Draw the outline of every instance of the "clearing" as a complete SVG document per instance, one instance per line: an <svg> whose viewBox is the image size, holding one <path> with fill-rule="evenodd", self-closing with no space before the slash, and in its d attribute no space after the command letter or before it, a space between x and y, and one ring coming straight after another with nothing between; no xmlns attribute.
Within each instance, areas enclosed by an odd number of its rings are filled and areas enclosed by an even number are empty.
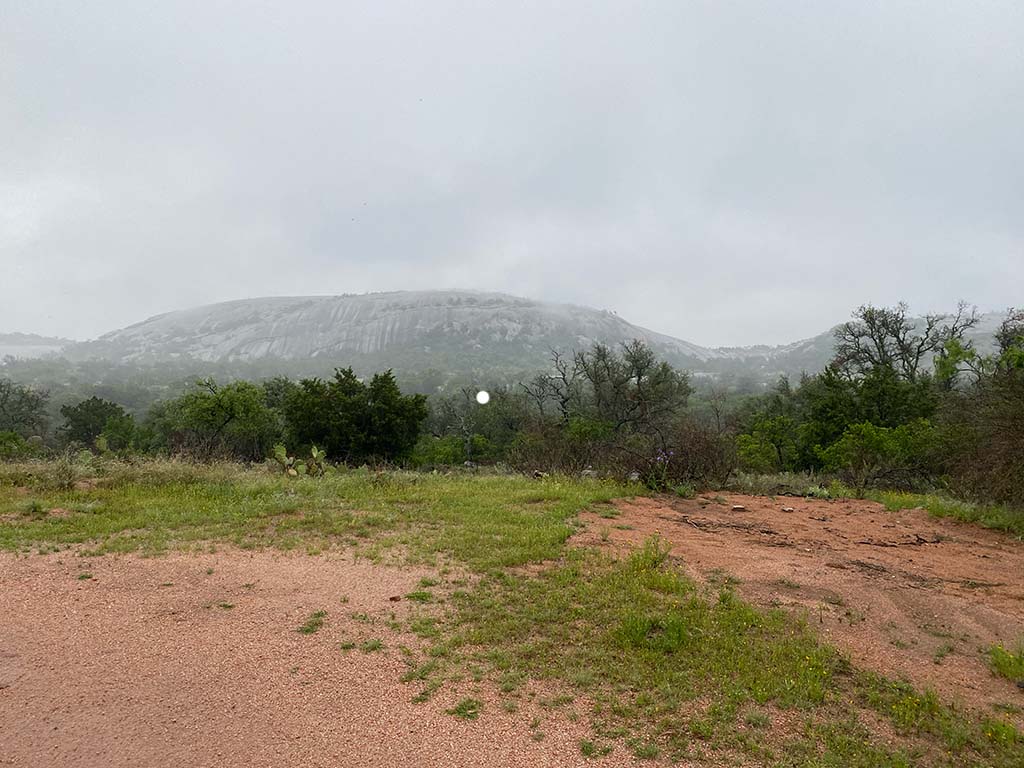
<svg viewBox="0 0 1024 768"><path fill-rule="evenodd" d="M712 495L692 500L643 496L640 488L590 480L342 471L323 478L288 479L260 469L158 463L96 466L87 481L55 480L45 464L0 469L0 766L505 766L631 765L655 761L700 766L984 766L1014 768L1024 764L1023 691L988 669L987 653L994 643L1012 649L1024 633L1024 545L1002 534L865 502Z"/></svg>

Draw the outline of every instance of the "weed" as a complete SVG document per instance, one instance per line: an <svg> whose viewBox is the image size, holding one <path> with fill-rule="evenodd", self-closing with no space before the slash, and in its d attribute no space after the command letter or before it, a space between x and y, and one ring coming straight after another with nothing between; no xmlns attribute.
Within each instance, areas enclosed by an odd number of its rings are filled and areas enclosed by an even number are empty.
<svg viewBox="0 0 1024 768"><path fill-rule="evenodd" d="M756 729L767 729L770 724L770 720L767 714L757 710L752 710L745 716L744 721L747 726Z"/></svg>
<svg viewBox="0 0 1024 768"><path fill-rule="evenodd" d="M632 740L631 749L634 756L639 759L648 760L655 760L661 755L661 749L656 743L648 741L636 740Z"/></svg>
<svg viewBox="0 0 1024 768"><path fill-rule="evenodd" d="M328 612L324 610L318 610L310 614L305 623L300 626L297 631L303 634L311 634L315 633L321 629Z"/></svg>
<svg viewBox="0 0 1024 768"><path fill-rule="evenodd" d="M446 710L446 713L466 720L477 720L482 709L482 704L479 700L471 698L462 698L453 708Z"/></svg>
<svg viewBox="0 0 1024 768"><path fill-rule="evenodd" d="M383 650L385 646L384 642L378 638L372 638L360 644L359 649L364 653L371 653Z"/></svg>
<svg viewBox="0 0 1024 768"><path fill-rule="evenodd" d="M933 656L933 663L937 665L941 664L945 658L947 656L955 650L954 643L946 642L939 646L936 650Z"/></svg>
<svg viewBox="0 0 1024 768"><path fill-rule="evenodd" d="M589 740L580 740L579 745L581 754L587 758L595 758L602 757L608 754L612 751L612 747L606 744L602 744Z"/></svg>
<svg viewBox="0 0 1024 768"><path fill-rule="evenodd" d="M692 499L696 497L697 491L694 485L688 483L678 485L673 488L674 493L678 496L685 499Z"/></svg>
<svg viewBox="0 0 1024 768"><path fill-rule="evenodd" d="M989 658L989 664L994 673L1005 678L1016 681L1024 681L1024 641L1020 641L1015 650L1010 650L1000 645L995 645L989 648L988 654Z"/></svg>

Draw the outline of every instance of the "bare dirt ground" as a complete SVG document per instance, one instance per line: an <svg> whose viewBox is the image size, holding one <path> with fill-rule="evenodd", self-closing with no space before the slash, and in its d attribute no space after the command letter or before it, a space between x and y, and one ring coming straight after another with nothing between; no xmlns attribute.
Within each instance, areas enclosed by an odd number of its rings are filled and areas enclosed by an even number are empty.
<svg viewBox="0 0 1024 768"><path fill-rule="evenodd" d="M754 497L728 494L686 500L673 497L641 498L616 505L622 515L612 520L589 512L582 516L588 527L577 538L579 543L616 548L636 546L655 533L671 544L671 552L694 577L714 583L737 578L736 590L746 599L763 606L780 606L806 615L809 624L827 640L844 650L856 665L935 690L948 699L990 712L994 705L1024 706L1024 690L992 673L986 665L985 651L993 642L1010 646L1024 635L1024 543L974 525L930 517L923 509L892 512L870 501Z"/></svg>
<svg viewBox="0 0 1024 768"><path fill-rule="evenodd" d="M200 555L176 554L147 560L136 556L0 555L0 766L50 767L273 766L570 766L591 764L580 755L579 740L589 735L585 720L544 722L545 740L533 741L529 724L533 712L506 713L486 690L443 690L425 704L410 703L419 688L399 682L407 668L397 646L417 639L391 631L384 625L393 611L400 620L415 608L406 600L391 600L414 590L424 571L357 563L341 557L226 551ZM464 722L444 712L466 694L485 701L480 720ZM364 641L380 637L388 646L382 652L342 651L342 640ZM295 631L314 610L328 611L324 628L308 636ZM602 765L631 765L625 750L616 750ZM352 614L366 614L380 621L356 620Z"/></svg>

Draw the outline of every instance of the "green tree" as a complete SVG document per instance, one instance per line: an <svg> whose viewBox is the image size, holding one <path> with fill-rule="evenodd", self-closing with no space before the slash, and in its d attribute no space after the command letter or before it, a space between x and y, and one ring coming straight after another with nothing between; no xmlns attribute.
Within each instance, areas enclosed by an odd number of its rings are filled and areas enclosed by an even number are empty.
<svg viewBox="0 0 1024 768"><path fill-rule="evenodd" d="M1024 312L1011 310L996 334L997 351L991 356L976 358L971 369L977 371L977 379L972 386L951 392L944 400L941 415L944 432L945 466L958 492L982 500L1024 506Z"/></svg>
<svg viewBox="0 0 1024 768"><path fill-rule="evenodd" d="M60 412L65 421L59 430L64 440L92 447L111 419L123 420L127 415L123 408L118 404L93 396L74 405L61 406Z"/></svg>
<svg viewBox="0 0 1024 768"><path fill-rule="evenodd" d="M324 448L332 459L353 463L402 460L410 456L420 434L420 427L428 414L425 395L402 395L391 370L376 374L368 386L360 380L350 368L336 370L333 380L305 379L286 398L284 410L289 439L294 448L315 445Z"/></svg>
<svg viewBox="0 0 1024 768"><path fill-rule="evenodd" d="M103 445L108 450L119 452L126 451L134 447L136 428L135 420L130 414L124 413L117 415L113 415L107 419L103 429L97 439L97 445Z"/></svg>
<svg viewBox="0 0 1024 768"><path fill-rule="evenodd" d="M852 320L838 327L834 333L836 342L834 365L849 376L862 376L881 369L889 370L898 378L912 383L928 372L926 362L935 355L940 355L950 341L962 341L965 333L979 322L976 310L961 302L954 314L928 314L918 320L908 317L908 307L904 302L892 307L861 306L854 312Z"/></svg>
<svg viewBox="0 0 1024 768"><path fill-rule="evenodd" d="M739 436L737 443L738 456L743 467L753 471L768 472L794 469L797 457L797 423L789 416L765 416L757 421L751 433Z"/></svg>
<svg viewBox="0 0 1024 768"><path fill-rule="evenodd" d="M603 344L595 344L589 352L576 353L576 365L587 385L583 403L583 415L600 422L610 423L616 433L636 433L648 435L664 435L685 408L692 389L686 374L675 369L666 362L658 361L654 353L644 342L637 340L623 345L621 355Z"/></svg>
<svg viewBox="0 0 1024 768"><path fill-rule="evenodd" d="M921 420L893 428L882 427L866 422L850 425L839 440L820 452L826 468L839 472L843 479L853 485L861 498L867 487L884 480L892 481L908 474L918 475L926 463L935 438L933 429L927 421Z"/></svg>
<svg viewBox="0 0 1024 768"><path fill-rule="evenodd" d="M0 378L0 432L12 432L24 437L42 434L46 427L46 408L50 393L19 384L7 378Z"/></svg>
<svg viewBox="0 0 1024 768"><path fill-rule="evenodd" d="M257 461L268 457L281 434L281 426L278 416L266 405L264 388L249 382L237 381L221 386L210 378L197 382L196 389L160 408L159 427L164 433L164 441L171 450L189 453L208 459L218 456Z"/></svg>

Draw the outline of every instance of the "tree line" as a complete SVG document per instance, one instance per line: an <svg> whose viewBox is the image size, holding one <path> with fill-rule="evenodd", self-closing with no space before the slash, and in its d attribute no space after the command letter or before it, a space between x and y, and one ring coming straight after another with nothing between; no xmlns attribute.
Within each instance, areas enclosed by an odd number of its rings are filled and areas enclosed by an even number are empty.
<svg viewBox="0 0 1024 768"><path fill-rule="evenodd" d="M759 395L730 390L719 381L696 380L664 362L639 340L614 348L601 344L570 352L552 351L548 370L516 385L491 388L491 402L481 407L473 387L429 399L422 394L404 394L389 370L364 381L349 368L337 370L331 379L274 377L260 382L199 380L181 396L157 403L138 421L116 402L94 396L59 409L63 422L50 442L110 453L157 453L260 462L275 454L275 445L294 455L319 448L330 461L356 464L385 462L424 467L501 462L520 470L600 473L637 477L653 487L723 484L737 471L756 473L797 472L833 474L854 487L944 488L961 496L1024 505L1024 312L1010 311L995 335L993 350L977 350L967 336L979 321L975 311L962 304L953 312L912 319L905 304L890 307L863 306L835 332L835 353L830 365L793 383L784 378ZM47 393L0 378L0 458L43 453Z"/></svg>

